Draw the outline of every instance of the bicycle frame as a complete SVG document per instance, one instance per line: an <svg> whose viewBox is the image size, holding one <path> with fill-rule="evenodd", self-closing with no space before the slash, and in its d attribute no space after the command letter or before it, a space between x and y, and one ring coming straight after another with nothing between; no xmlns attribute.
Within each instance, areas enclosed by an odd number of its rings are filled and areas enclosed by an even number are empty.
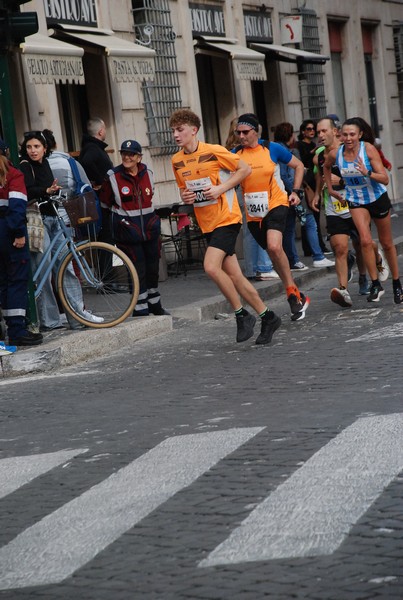
<svg viewBox="0 0 403 600"><path fill-rule="evenodd" d="M62 264L63 260L67 254L71 252L76 262L81 273L89 285L97 288L98 282L93 276L92 271L86 260L81 257L77 252L82 244L86 244L89 240L85 240L76 244L73 239L70 229L65 224L63 219L58 212L58 208L54 203L55 214L61 227L44 253L42 258L33 276L33 281L36 287L35 292L35 299L39 296L54 266L60 257L60 264ZM52 257L52 251L59 243L60 246ZM44 271L44 268L50 256L51 260ZM63 240L62 245L59 240Z"/></svg>

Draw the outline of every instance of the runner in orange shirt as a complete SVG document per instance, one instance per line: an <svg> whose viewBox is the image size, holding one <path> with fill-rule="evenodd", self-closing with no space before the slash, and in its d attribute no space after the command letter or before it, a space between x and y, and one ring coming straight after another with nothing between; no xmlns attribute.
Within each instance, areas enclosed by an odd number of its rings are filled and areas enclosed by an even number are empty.
<svg viewBox="0 0 403 600"><path fill-rule="evenodd" d="M285 229L288 208L289 204L298 205L303 191L301 187L304 171L303 163L298 159L285 147L277 143L259 142L259 123L257 117L249 112L238 117L237 132L241 141L241 146L237 151L237 155L245 161L251 169L251 173L242 181L241 185L244 196L245 208L249 230L261 247L267 250L272 262L284 285L291 311L291 321L302 320L310 302L310 298L301 293L292 277L288 260L282 245L283 233ZM294 189L288 198L280 176L279 161L295 169Z"/></svg>
<svg viewBox="0 0 403 600"><path fill-rule="evenodd" d="M181 150L172 157L172 164L183 202L194 205L195 216L202 231L206 236L208 244L204 260L204 269L208 276L215 282L234 310L237 324L237 342L244 342L252 336L256 318L242 306L240 296L261 316L261 332L256 340L256 344L268 344L281 323L281 319L266 307L256 290L243 274L235 254L235 245L242 221L241 213L234 188L250 173L250 169L241 158L219 145L208 144L198 140L197 135L201 125L200 118L190 110L180 109L171 114L170 125L175 141Z"/></svg>

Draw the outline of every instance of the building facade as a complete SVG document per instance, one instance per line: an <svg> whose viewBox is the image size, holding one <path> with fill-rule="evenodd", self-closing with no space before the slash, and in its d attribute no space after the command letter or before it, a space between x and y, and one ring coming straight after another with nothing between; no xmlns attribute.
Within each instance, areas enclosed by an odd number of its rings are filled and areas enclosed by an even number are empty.
<svg viewBox="0 0 403 600"><path fill-rule="evenodd" d="M124 138L137 139L144 148L145 160L154 170L156 186L155 203L162 207L180 201L171 170L171 154L176 151L168 125L170 112L180 107L189 107L202 116L203 128L201 135L206 141L225 144L232 118L244 112L255 112L263 125L263 137L271 137L274 126L281 121L290 121L296 130L304 118L319 118L330 113L337 113L341 120L358 115L370 122L377 136L382 139L383 151L393 165L389 193L394 202L403 201L403 66L403 0L340 0L336 3L326 0L289 0L260 2L255 0L118 0L32 0L20 8L38 12L40 31L9 53L9 67L17 136L20 141L24 131L48 128L53 129L60 149L78 151L87 118L101 116L107 124L107 138L113 162L118 165L119 155L116 150Z"/></svg>

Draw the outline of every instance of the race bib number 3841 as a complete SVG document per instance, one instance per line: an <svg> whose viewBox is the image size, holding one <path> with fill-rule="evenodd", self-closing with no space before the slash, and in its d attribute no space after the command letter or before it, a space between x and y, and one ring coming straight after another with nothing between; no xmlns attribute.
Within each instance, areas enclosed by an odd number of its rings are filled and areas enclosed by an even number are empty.
<svg viewBox="0 0 403 600"><path fill-rule="evenodd" d="M269 202L267 190L262 192L245 193L244 197L246 210L250 217L259 218L264 218L268 214L269 210Z"/></svg>
<svg viewBox="0 0 403 600"><path fill-rule="evenodd" d="M194 204L198 207L206 206L208 205L217 204L218 201L215 199L207 199L204 193L203 189L210 187L212 183L209 177L194 180L190 180L186 181L186 187L190 190L195 193L196 197Z"/></svg>

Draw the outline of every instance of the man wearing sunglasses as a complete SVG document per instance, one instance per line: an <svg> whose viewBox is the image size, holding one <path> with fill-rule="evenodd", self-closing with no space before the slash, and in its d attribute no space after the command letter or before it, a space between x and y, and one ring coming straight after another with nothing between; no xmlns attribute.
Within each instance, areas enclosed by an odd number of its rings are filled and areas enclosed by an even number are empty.
<svg viewBox="0 0 403 600"><path fill-rule="evenodd" d="M288 259L283 249L282 243L289 205L295 206L300 203L300 197L303 192L301 186L304 173L304 165L288 149L278 143L259 143L259 123L257 117L250 113L239 116L236 132L240 139L241 147L236 153L251 167L251 173L241 183L244 199L246 216L249 230L261 247L267 250L275 268L283 283L291 311L291 321L302 320L311 300L300 291L292 277ZM294 185L291 193L288 197L281 179L278 163L283 163L295 170Z"/></svg>

